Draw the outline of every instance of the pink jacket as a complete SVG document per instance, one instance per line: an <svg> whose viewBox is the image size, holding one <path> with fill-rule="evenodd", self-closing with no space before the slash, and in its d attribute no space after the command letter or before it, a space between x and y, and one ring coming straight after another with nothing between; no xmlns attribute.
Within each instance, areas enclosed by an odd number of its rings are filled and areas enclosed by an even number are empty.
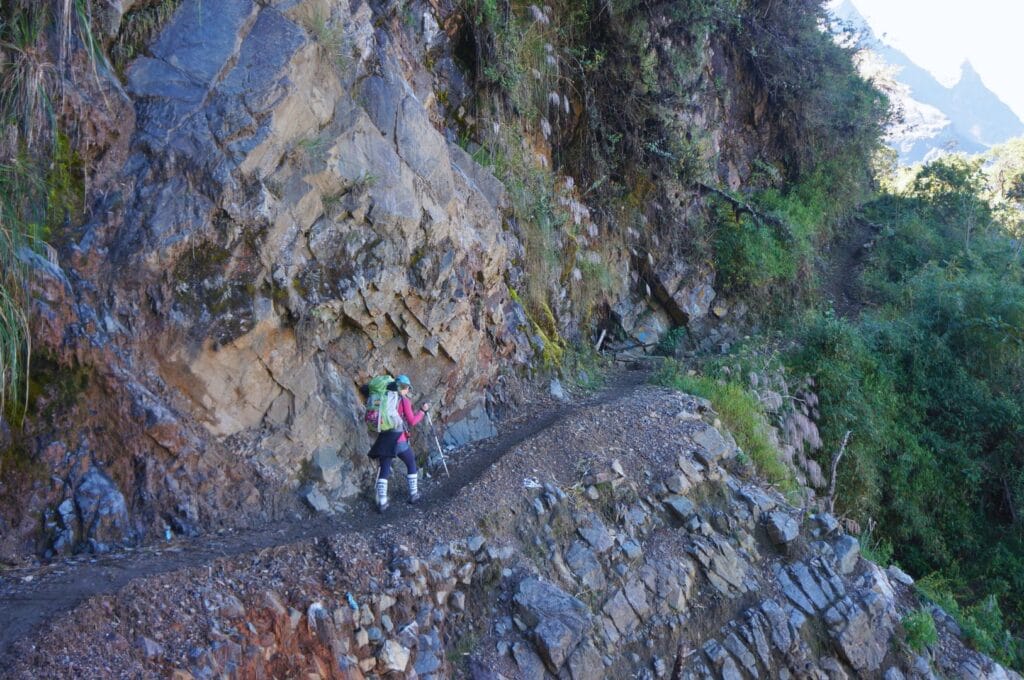
<svg viewBox="0 0 1024 680"><path fill-rule="evenodd" d="M418 424L424 416L423 411L414 411L411 400L406 397L401 397L398 406L398 411L404 422L406 428L401 435L399 439L399 443L407 442L409 438L408 429Z"/></svg>

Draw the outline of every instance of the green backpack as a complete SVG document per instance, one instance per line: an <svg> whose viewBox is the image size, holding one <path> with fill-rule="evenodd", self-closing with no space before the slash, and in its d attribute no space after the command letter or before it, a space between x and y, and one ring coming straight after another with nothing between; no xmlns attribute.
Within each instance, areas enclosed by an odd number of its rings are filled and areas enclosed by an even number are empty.
<svg viewBox="0 0 1024 680"><path fill-rule="evenodd" d="M403 431L404 424L398 412L399 394L395 391L390 391L386 388L395 381L391 375L380 375L371 379L367 386L368 390L364 420L371 434L394 430Z"/></svg>

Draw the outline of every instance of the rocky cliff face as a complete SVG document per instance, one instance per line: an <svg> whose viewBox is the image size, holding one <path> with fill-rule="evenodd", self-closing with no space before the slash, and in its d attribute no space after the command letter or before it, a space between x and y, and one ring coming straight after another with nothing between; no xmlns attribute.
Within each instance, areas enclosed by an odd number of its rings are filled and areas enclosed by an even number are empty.
<svg viewBox="0 0 1024 680"><path fill-rule="evenodd" d="M412 374L418 393L441 407L445 443L457 444L493 434L493 410L516 392L517 376L542 360L561 334L583 338L593 316L575 298L599 260L615 283L600 300L602 324L625 346L651 347L673 324L689 323L698 351L728 346L736 331L725 319L743 319L745 304L717 299L713 268L688 256L702 196L667 173L629 199L641 205L628 218L590 209L568 166L553 175L554 197L574 233L558 234L562 274L546 284L552 303L541 320L527 315L514 290L531 284L522 226L510 218L507 188L454 142L456 126L473 126L466 111L473 85L458 60L473 29L468 18L444 3L377 4L354 0L181 0L121 73L78 59L78 86L66 99L63 115L81 131L80 156L89 169L87 221L60 234L58 265L33 255L36 347L51 369L39 373L35 413L17 439L35 465L27 474L4 480L2 558L108 548L170 533L193 535L212 528L252 524L285 514L341 511L370 474L356 385L382 370ZM760 93L735 48L705 33L686 48L697 65L688 71L685 97L660 102L659 115L673 134L702 129L691 150L699 162L718 160L715 183L737 189L760 157L777 153L779 141ZM674 37L685 21L660 7L645 18L657 83L679 85L672 72ZM114 2L94 18L96 37L106 46L128 40L152 2ZM564 97L555 137L587 138L579 100ZM517 140L546 168L564 150L548 132ZM551 23L550 10L537 10L536 23ZM633 226L654 224L643 236ZM81 379L68 386L69 368Z"/></svg>
<svg viewBox="0 0 1024 680"><path fill-rule="evenodd" d="M39 335L45 347L89 366L97 372L67 427L48 422L45 463L59 480L33 504L63 509L50 522L59 551L90 542L94 548L169 526L178 533L269 514L276 494L293 494L298 481L316 485L319 510L337 510L358 487L369 442L359 418L358 383L383 370L413 374L418 392L441 406L448 422L448 440L455 444L494 432L484 402L504 375L530 358L522 311L511 300L503 279L515 244L502 229L503 186L437 129L434 76L375 25L366 2L183 2L146 52L128 66L123 89L110 72L103 80L124 137L124 163L104 178L89 222L79 232L64 273L40 261ZM111 492L100 496L119 530L95 530L76 498L84 484L101 477Z"/></svg>
<svg viewBox="0 0 1024 680"><path fill-rule="evenodd" d="M912 650L904 620L921 607L907 574L869 562L831 515L806 513L749 475L729 434L710 425L715 415L691 396L645 387L607 404L587 408L511 449L477 481L425 514L408 509L374 535L351 533L281 547L133 584L116 596L95 598L33 639L20 642L12 677L31 677L70 668L89 676L114 667L124 676L151 675L180 678L291 676L354 678L370 677L595 678L1020 678L965 647L955 623L937 607L929 610L939 634L935 643Z"/></svg>

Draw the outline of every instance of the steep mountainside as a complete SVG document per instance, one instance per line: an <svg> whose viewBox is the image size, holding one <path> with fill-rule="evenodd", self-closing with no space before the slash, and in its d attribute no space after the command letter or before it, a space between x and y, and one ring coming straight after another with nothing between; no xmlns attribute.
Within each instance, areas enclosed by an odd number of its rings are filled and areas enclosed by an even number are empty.
<svg viewBox="0 0 1024 680"><path fill-rule="evenodd" d="M621 3L612 14L597 6L517 7L498 15L487 2L457 7L426 2L183 0L119 4L76 18L19 5L10 11L41 26L58 15L71 22L67 84L58 124L74 133L68 166L86 208L52 227L50 257L22 250L17 259L31 271L35 357L26 418L8 413L10 472L2 478L3 560L105 550L171 533L193 535L221 526L244 526L295 513L341 511L370 474L357 385L382 370L412 374L421 396L438 404L446 443L459 444L493 433L492 417L515 397L518 381L531 370L559 365L570 342L590 344L604 331L610 348L650 350L672 325L690 324L693 339L726 346L747 322L745 302L720 296L711 257L713 226L731 192L749 181L775 187L813 171L824 155L861 156L879 113L876 92L853 90L866 104L861 137L835 134L851 124L835 111L821 119L819 101L854 80L847 58L818 32L813 14L771 4L744 18L726 7ZM787 55L796 49L821 50L822 70L795 70ZM857 160L847 188L852 192L866 172Z"/></svg>

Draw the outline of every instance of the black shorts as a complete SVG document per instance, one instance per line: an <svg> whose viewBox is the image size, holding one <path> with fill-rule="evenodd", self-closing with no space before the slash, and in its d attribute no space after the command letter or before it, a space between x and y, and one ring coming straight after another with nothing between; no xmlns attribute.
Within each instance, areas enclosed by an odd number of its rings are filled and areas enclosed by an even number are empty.
<svg viewBox="0 0 1024 680"><path fill-rule="evenodd" d="M396 455L396 446L402 433L401 431L393 429L378 434L369 452L369 457L377 459L387 457L392 457Z"/></svg>

